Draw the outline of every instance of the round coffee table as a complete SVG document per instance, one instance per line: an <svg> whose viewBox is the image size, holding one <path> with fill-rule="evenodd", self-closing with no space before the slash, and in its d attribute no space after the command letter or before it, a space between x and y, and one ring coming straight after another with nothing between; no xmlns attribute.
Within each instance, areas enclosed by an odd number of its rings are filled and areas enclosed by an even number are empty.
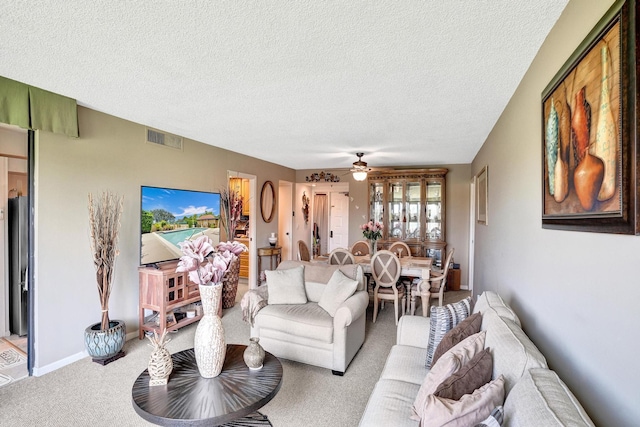
<svg viewBox="0 0 640 427"><path fill-rule="evenodd" d="M135 411L144 419L154 424L166 426L186 425L193 426L209 426L222 425L244 417L249 424L241 425L270 425L266 417L256 412L276 395L281 386L283 370L280 361L270 353L265 352L264 367L259 370L250 370L244 362L243 355L246 345L228 344L222 372L215 378L207 379L200 376L196 363L193 348L172 354L173 370L167 385L150 387L148 370L143 371L135 381L132 390L132 400Z"/></svg>

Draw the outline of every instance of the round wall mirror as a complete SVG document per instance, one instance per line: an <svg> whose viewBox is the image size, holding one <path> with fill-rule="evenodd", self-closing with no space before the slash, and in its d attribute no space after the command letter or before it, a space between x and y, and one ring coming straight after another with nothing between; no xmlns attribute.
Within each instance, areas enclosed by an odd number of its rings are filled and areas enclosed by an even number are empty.
<svg viewBox="0 0 640 427"><path fill-rule="evenodd" d="M262 186L260 202L261 212L262 217L265 222L268 223L272 221L275 213L276 203L276 197L274 185L271 181L266 181Z"/></svg>

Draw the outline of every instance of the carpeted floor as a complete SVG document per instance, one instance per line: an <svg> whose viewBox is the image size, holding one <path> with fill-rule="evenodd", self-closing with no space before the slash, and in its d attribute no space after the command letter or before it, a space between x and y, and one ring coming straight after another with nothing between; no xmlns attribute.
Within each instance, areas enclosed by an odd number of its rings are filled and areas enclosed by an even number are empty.
<svg viewBox="0 0 640 427"><path fill-rule="evenodd" d="M0 388L0 425L15 426L136 426L151 425L136 415L131 402L131 388L137 376L146 368L151 350L148 341L133 339L125 344L126 357L104 366L93 363L89 357L40 377L29 377ZM274 399L260 410L276 427L301 426L357 426L372 390L380 374L390 349L395 342L396 332L392 305L379 312L377 323L372 323L372 304L367 312L366 340L343 377L335 376L328 370L282 359L284 371L282 387ZM232 308L223 311L223 322L227 343L248 344L250 327L241 320L241 307L237 304ZM172 341L166 346L171 353L192 347L196 324L186 327L171 335ZM456 301L470 295L467 291L446 292L445 303ZM238 297L246 290L241 287Z"/></svg>

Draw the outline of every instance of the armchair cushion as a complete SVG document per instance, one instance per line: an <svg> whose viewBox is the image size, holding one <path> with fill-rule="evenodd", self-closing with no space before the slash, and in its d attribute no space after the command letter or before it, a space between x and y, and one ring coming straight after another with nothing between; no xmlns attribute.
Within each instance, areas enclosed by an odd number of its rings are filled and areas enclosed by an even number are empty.
<svg viewBox="0 0 640 427"><path fill-rule="evenodd" d="M333 318L338 308L338 307L352 295L354 294L358 285L358 282L345 276L340 270L335 270L327 284L323 293L318 303L318 305L329 313Z"/></svg>
<svg viewBox="0 0 640 427"><path fill-rule="evenodd" d="M304 266L299 266L294 268L283 270L265 271L269 291L268 294L268 305L285 304L307 304L307 298L305 290L304 275Z"/></svg>

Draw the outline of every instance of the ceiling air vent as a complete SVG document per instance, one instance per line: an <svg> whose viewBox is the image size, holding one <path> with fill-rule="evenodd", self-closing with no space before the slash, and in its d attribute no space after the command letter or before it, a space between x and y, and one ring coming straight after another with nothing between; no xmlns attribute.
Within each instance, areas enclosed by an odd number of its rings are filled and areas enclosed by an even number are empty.
<svg viewBox="0 0 640 427"><path fill-rule="evenodd" d="M183 150L183 138L179 136L174 135L162 132L149 128L147 128L147 135L146 139L148 143L150 143L162 146L179 150Z"/></svg>

